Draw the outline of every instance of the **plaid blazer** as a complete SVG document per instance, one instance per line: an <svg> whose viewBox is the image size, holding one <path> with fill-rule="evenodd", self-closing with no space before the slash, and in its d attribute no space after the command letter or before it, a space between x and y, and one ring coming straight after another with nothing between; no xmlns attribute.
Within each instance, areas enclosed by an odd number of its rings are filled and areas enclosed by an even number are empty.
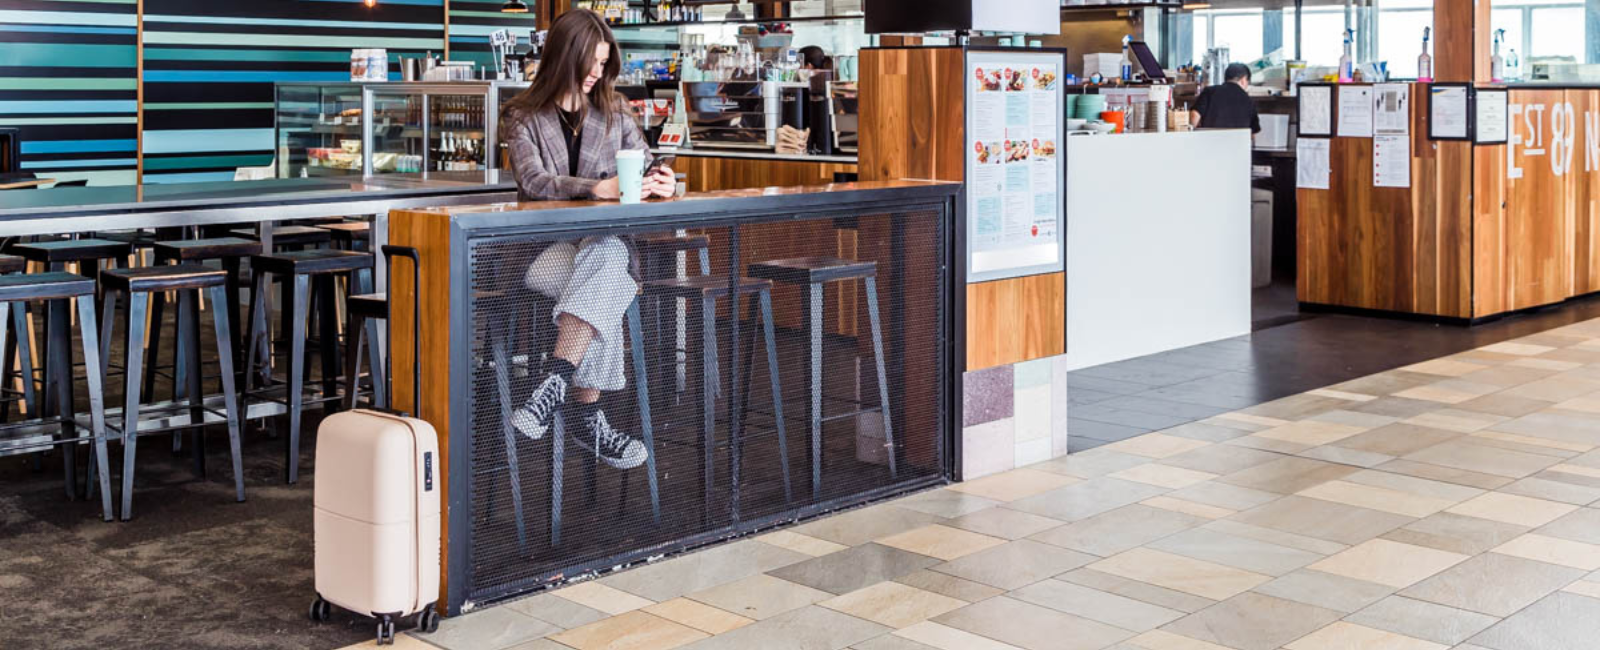
<svg viewBox="0 0 1600 650"><path fill-rule="evenodd" d="M645 150L646 166L651 158L643 133L629 112L606 116L595 110L588 111L583 128L577 176L568 176L569 154L557 110L553 108L534 113L523 112L508 117L503 136L508 145L511 168L517 180L520 200L555 200L588 198L597 182L616 176L616 153L622 150Z"/></svg>

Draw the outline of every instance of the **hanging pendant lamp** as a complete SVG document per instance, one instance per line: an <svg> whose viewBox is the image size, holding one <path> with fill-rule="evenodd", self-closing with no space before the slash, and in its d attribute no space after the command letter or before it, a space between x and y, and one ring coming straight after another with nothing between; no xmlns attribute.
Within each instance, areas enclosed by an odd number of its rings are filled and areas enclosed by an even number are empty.
<svg viewBox="0 0 1600 650"><path fill-rule="evenodd" d="M502 5L501 13L529 13L529 6L522 0L508 0Z"/></svg>

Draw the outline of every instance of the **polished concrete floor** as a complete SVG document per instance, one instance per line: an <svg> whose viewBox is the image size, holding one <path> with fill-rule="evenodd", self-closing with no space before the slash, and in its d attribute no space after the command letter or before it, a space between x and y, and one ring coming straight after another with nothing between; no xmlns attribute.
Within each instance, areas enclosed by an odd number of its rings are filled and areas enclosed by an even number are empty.
<svg viewBox="0 0 1600 650"><path fill-rule="evenodd" d="M1404 336L1414 325L1329 317L1304 322L1323 333L1303 346L1311 367L1297 375L1286 358L1279 378L1319 375L1319 360L1346 373L1379 361L1352 345L1403 336L1424 360L1113 441L1069 457L884 503L600 578L447 621L438 633L405 639L403 647L490 650L692 649L961 650L1590 650L1600 633L1600 319L1446 354L1431 353L1498 330L1437 330L1434 336ZM1147 361L1091 378L1131 383L1179 367L1178 361ZM1212 348L1260 360L1278 337ZM1265 364L1252 363L1230 372L1249 377Z"/></svg>

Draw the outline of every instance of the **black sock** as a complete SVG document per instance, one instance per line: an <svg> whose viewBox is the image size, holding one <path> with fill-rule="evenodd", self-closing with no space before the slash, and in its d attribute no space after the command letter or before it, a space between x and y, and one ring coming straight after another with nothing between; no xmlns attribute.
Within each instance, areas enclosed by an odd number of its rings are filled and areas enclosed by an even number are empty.
<svg viewBox="0 0 1600 650"><path fill-rule="evenodd" d="M576 424L587 424L591 417L600 410L600 402L584 403L573 401L567 403L564 407L565 410L564 415L570 427Z"/></svg>
<svg viewBox="0 0 1600 650"><path fill-rule="evenodd" d="M563 358L556 357L552 357L545 361L544 368L548 374L560 375L569 385L572 383L573 377L576 371L576 367L571 363Z"/></svg>

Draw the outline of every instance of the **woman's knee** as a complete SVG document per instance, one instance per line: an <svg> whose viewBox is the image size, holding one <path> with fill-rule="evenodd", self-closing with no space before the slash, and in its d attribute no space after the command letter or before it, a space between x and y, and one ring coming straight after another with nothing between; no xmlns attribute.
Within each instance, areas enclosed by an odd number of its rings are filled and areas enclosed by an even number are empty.
<svg viewBox="0 0 1600 650"><path fill-rule="evenodd" d="M579 258L588 258L588 261L597 262L609 268L614 267L620 267L626 269L630 263L630 253L628 247L616 235L585 240L578 254Z"/></svg>

